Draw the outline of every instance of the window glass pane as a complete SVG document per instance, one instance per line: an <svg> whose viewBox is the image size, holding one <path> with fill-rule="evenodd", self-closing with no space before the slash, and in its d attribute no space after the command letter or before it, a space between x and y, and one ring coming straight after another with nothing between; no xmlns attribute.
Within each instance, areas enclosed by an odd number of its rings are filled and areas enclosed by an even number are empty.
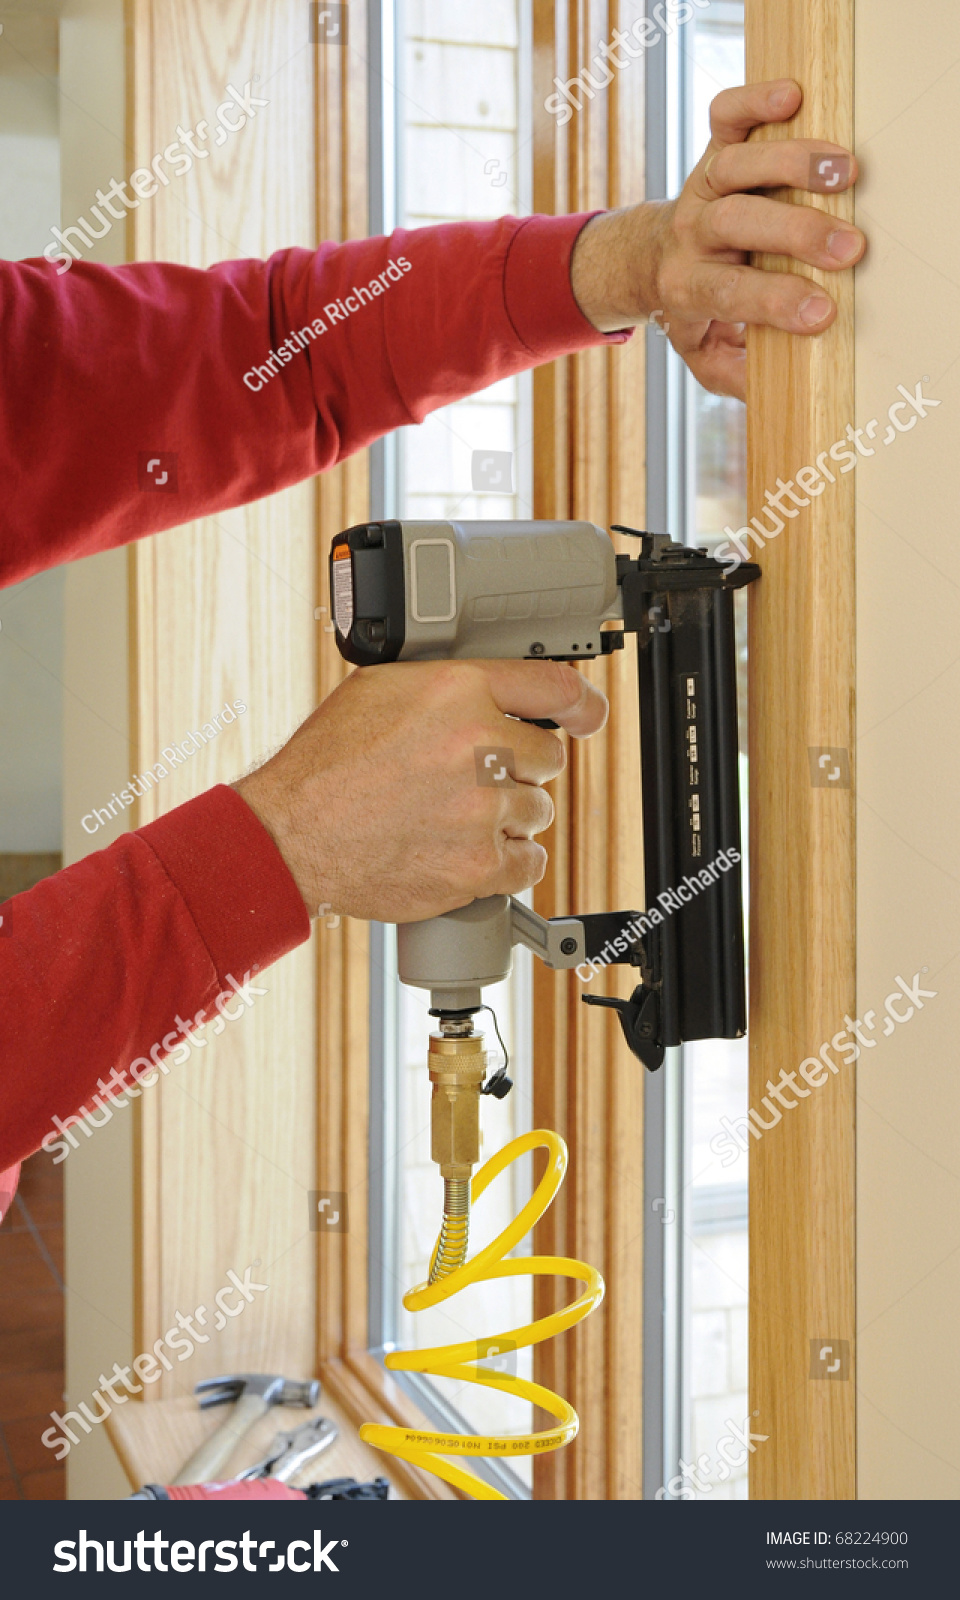
<svg viewBox="0 0 960 1600"><path fill-rule="evenodd" d="M718 1136L747 1113L748 1059L746 1041L704 1041L683 1046L683 1076L685 1193L683 1375L684 1461L702 1463L695 1471L705 1490L686 1482L698 1499L745 1498L748 1467L730 1468L718 1457L717 1444L728 1431L727 1418L739 1425L747 1414L747 1157L732 1135L723 1144ZM688 378L688 458L692 465L689 541L713 549L724 536L724 527L738 528L746 521L746 462L745 407L737 400L711 395ZM709 105L720 89L744 82L743 5L716 3L685 30L685 44L692 57L688 70L688 148L691 161L698 160L709 140ZM737 595L743 835L746 844L746 595Z"/></svg>
<svg viewBox="0 0 960 1600"><path fill-rule="evenodd" d="M396 221L403 228L528 212L530 147L519 88L530 77L521 0L488 0L483 7L466 7L458 0L402 0L396 7ZM400 1160L392 1163L398 1258L385 1278L394 1301L385 1320L404 1349L485 1338L532 1320L532 1281L524 1277L481 1284L426 1312L409 1314L400 1307L404 1291L425 1280L442 1213L443 1184L430 1155L430 1085L427 1070L427 1039L436 1022L428 1016L429 994L400 985L394 973L398 1088L395 1133ZM401 518L509 519L530 517L531 443L529 378L506 379L477 395L434 412L419 426L398 431L393 501ZM532 1125L530 1042L531 979L528 952L516 951L512 979L483 995L494 1009L510 1058L514 1089L502 1102L486 1096L482 1103L482 1160ZM524 1433L532 1430L532 1407L501 1391L430 1378L431 1392L456 1409L467 1431ZM501 1176L482 1199L471 1221L471 1253L484 1245L511 1220L531 1191L530 1156ZM501 1059L489 1012L482 1012L475 1023L484 1033L492 1068ZM516 1356L518 1375L532 1377L532 1351ZM532 1463L511 1464L521 1484L531 1483Z"/></svg>
<svg viewBox="0 0 960 1600"><path fill-rule="evenodd" d="M465 218L480 220L528 213L530 147L521 97L524 9L519 0L489 0L481 7L464 6L461 0L402 0L398 7L398 223L409 228ZM400 431L400 470L403 516L431 518L507 519L531 516L529 379L512 376L474 396L431 413L420 427Z"/></svg>

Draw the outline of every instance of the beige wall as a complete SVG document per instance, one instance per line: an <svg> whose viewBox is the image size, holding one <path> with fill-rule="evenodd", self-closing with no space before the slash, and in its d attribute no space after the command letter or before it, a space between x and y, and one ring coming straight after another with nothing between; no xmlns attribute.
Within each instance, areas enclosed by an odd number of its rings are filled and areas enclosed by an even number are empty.
<svg viewBox="0 0 960 1600"><path fill-rule="evenodd" d="M864 173L857 191L857 220L870 236L870 253L857 275L856 427L879 418L874 456L857 467L858 1016L876 1009L876 1048L865 1049L858 1068L858 1328L859 1494L863 1499L960 1497L960 1084L957 1041L960 1024L960 744L960 554L957 471L960 454L960 213L956 196L955 152L960 144L960 11L953 0L932 0L906 10L894 0L862 0L857 9L857 153ZM938 993L911 1019L882 1037L883 998L924 967L923 986ZM919 382L941 405L885 446L888 407Z"/></svg>
<svg viewBox="0 0 960 1600"><path fill-rule="evenodd" d="M5 590L0 601L0 752L0 854L57 854L60 850L62 615L63 570L54 569ZM9 9L9 0L2 0L3 36L0 46L0 258L14 261L37 256L50 240L50 228L59 216L58 20L37 6L30 11Z"/></svg>
<svg viewBox="0 0 960 1600"><path fill-rule="evenodd" d="M128 552L118 549L71 564L65 568L64 641L63 851L65 865L110 844L131 822L129 811L91 837L81 826L81 818L125 782L131 770L128 671ZM99 1386L99 1374L134 1357L133 1113L128 1108L70 1153L65 1166L66 1393L71 1407ZM60 27L61 222L70 223L87 210L97 187L130 170L125 153L123 0L65 0ZM107 1438L99 1428L72 1448L67 1464L69 1498L113 1499L130 1491ZM117 227L89 252L89 259L114 264L125 260L124 230Z"/></svg>

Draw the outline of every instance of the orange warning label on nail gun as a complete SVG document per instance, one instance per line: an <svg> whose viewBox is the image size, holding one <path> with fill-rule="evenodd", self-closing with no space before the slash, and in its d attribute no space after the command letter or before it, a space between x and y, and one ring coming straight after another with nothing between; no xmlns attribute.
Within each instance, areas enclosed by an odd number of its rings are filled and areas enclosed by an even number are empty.
<svg viewBox="0 0 960 1600"><path fill-rule="evenodd" d="M336 625L341 635L347 637L353 622L354 612L354 602L352 572L349 548L345 543L336 547L333 553L333 608Z"/></svg>

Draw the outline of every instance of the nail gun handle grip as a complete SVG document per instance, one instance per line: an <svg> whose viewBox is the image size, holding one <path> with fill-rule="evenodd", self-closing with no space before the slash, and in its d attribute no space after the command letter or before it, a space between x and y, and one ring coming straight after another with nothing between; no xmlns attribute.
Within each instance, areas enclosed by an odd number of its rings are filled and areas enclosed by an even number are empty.
<svg viewBox="0 0 960 1600"><path fill-rule="evenodd" d="M262 1396L250 1394L241 1396L224 1422L196 1451L173 1480L174 1485L196 1484L215 1480L234 1452L241 1439L269 1408Z"/></svg>

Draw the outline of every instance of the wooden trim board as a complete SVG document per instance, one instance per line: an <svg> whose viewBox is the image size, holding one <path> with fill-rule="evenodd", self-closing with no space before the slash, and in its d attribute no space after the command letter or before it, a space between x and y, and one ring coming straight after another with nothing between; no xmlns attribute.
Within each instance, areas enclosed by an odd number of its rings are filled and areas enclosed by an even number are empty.
<svg viewBox="0 0 960 1600"><path fill-rule="evenodd" d="M769 1122L767 1084L822 1051L855 1012L855 876L853 787L814 786L810 750L845 749L853 768L855 733L854 495L852 473L829 485L758 555L764 578L750 589L750 1104ZM750 1146L750 1389L755 1431L768 1436L751 1457L751 1497L763 1499L848 1499L856 1496L855 1382L811 1378L811 1345L846 1340L854 1352L854 1068L843 1065ZM840 308L836 324L819 339L751 328L748 337L748 509L758 516L770 492L843 436L854 415L853 278L802 270L815 281L826 281ZM747 82L792 75L804 90L803 106L791 123L759 131L755 137L817 137L853 147L853 0L746 0ZM852 221L853 196L826 197L773 191L776 196L815 205ZM784 270L784 261L764 256L759 264Z"/></svg>

